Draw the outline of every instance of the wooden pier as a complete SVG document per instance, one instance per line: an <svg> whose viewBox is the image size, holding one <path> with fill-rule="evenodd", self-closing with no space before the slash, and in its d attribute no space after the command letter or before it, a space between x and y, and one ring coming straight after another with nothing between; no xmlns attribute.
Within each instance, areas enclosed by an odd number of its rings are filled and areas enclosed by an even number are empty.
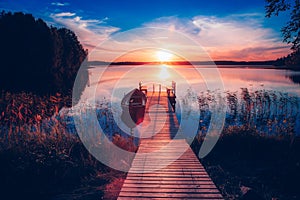
<svg viewBox="0 0 300 200"><path fill-rule="evenodd" d="M148 126L142 134L142 138L136 156L133 161L130 170L119 194L118 200L141 199L224 199L219 191L185 140L177 136L174 140L176 134L180 134L178 121L171 105L168 100L168 92L148 92L145 117L143 125Z"/></svg>

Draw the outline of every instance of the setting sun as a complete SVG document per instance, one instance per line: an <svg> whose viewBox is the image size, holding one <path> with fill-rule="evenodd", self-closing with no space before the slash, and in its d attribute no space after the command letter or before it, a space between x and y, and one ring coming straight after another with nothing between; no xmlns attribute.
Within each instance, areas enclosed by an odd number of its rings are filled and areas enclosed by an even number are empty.
<svg viewBox="0 0 300 200"><path fill-rule="evenodd" d="M161 62L166 62L171 60L173 56L171 53L164 51L159 51L156 53L157 59Z"/></svg>

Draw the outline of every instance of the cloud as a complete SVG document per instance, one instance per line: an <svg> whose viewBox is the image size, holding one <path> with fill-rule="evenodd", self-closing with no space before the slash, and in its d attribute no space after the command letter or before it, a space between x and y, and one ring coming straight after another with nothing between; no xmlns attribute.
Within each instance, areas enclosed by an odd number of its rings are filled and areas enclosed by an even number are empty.
<svg viewBox="0 0 300 200"><path fill-rule="evenodd" d="M76 15L76 13L66 12L63 12L61 13L52 14L56 17L71 17Z"/></svg>
<svg viewBox="0 0 300 200"><path fill-rule="evenodd" d="M111 34L120 30L118 27L109 26L105 24L108 19L106 16L103 20L93 19L85 19L81 16L76 15L76 13L66 12L62 13L54 13L50 14L50 16L55 24L59 26L63 26L75 32L83 46L91 51L94 48L101 42L107 39Z"/></svg>
<svg viewBox="0 0 300 200"><path fill-rule="evenodd" d="M286 55L289 50L289 48L283 45L282 46L266 47L248 47L240 49L233 49L228 51L220 50L217 49L213 51L210 51L211 55L211 57L216 58L218 59L216 60L244 60L248 61L255 60L273 60Z"/></svg>
<svg viewBox="0 0 300 200"><path fill-rule="evenodd" d="M56 6L66 6L71 5L69 3L65 2L66 3L58 2L52 2L51 5Z"/></svg>
<svg viewBox="0 0 300 200"><path fill-rule="evenodd" d="M195 27L199 28L198 39L204 46L209 47L222 46L220 47L241 46L254 46L258 44L264 44L272 42L278 42L278 40L271 29L263 28L257 21L253 20L238 19L230 17L220 19L215 17L197 16L194 17L192 22Z"/></svg>
<svg viewBox="0 0 300 200"><path fill-rule="evenodd" d="M146 28L153 27L167 29L171 33L176 31L183 33L206 51L213 60L244 60L248 61L255 60L269 60L284 56L289 53L289 46L281 42L280 35L273 30L263 26L264 20L264 15L259 13L244 13L240 14L235 14L221 17L215 16L204 16L200 15L189 18L180 18L176 16L163 17L155 19L153 21L143 24L140 28ZM50 14L55 23L68 28L74 31L85 48L97 51L100 60L109 60L121 52L127 52L131 49L137 49L155 45L161 48L164 48L174 52L189 52L189 59L196 60L208 59L204 54L199 55L200 51L196 45L189 45L187 41L183 42L184 38L178 39L177 34L165 35L163 31L143 31L143 29L138 30L131 34L122 33L120 36L114 38L104 46L97 47L100 43L108 39L113 34L120 31L120 28L107 25L109 18L97 19L87 19L74 13L68 12ZM142 59L151 58L151 51L141 52L141 56L135 55L136 59ZM130 59L135 57L133 55Z"/></svg>
<svg viewBox="0 0 300 200"><path fill-rule="evenodd" d="M222 59L239 60L257 60L274 59L289 54L289 48L286 44L282 43L279 35L274 30L262 26L264 18L264 14L254 13L246 13L242 14L236 14L223 17L211 16L195 16L191 18L181 19L177 17L164 17L156 19L143 25L147 27L161 27L182 32L186 34L197 42L203 47L205 48L212 58L218 60Z"/></svg>

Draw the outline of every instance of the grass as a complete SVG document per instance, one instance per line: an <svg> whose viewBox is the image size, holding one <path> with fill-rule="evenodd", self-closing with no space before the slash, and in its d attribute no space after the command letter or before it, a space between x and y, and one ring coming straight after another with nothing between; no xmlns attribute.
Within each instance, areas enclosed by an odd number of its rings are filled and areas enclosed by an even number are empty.
<svg viewBox="0 0 300 200"><path fill-rule="evenodd" d="M231 92L227 91L226 94L220 94L212 91L204 92L198 95L198 103L201 115L200 116L199 130L205 135L209 126L212 108L219 104L218 100L218 96L222 96L222 103L225 108L226 106L226 120L225 127L232 126L247 126L249 129L254 128L258 134L265 135L279 135L300 134L297 122L300 120L300 102L299 97L286 93L275 91L261 90L251 91L246 88L241 88L240 92Z"/></svg>
<svg viewBox="0 0 300 200"><path fill-rule="evenodd" d="M57 115L62 107L66 106L70 106L69 104L71 101L71 97L67 96L62 96L59 92L55 95L41 96L36 95L32 93L24 93L26 92L16 93L6 92L2 91L0 94L0 109L1 107L0 119L1 125L9 125L13 124L17 125L30 124L36 124L41 122L42 120L49 119L55 114Z"/></svg>
<svg viewBox="0 0 300 200"><path fill-rule="evenodd" d="M0 178L1 176L0 187L1 199L93 199L108 196L112 199L116 197L121 184L126 174L112 169L104 165L98 161L89 153L81 142L80 138L74 133L70 134L67 130L65 121L60 119L59 109L64 106L64 98L59 95L39 97L31 93L20 93L16 94L8 93L2 93L0 104L1 109L0 126ZM136 146L127 138L122 138L119 134L115 134L112 139L113 143L129 151L136 151ZM110 189L116 187L113 191Z"/></svg>
<svg viewBox="0 0 300 200"><path fill-rule="evenodd" d="M0 116L0 191L3 197L10 199L93 199L97 198L116 199L126 174L109 168L97 161L86 149L77 135L71 120L67 120L59 113L61 108L71 99L59 95L39 97L31 93L21 93L15 94L2 92L0 100L1 111ZM295 97L286 94L264 91L249 92L245 87L240 94L228 92L225 97L227 111L225 128L217 144L211 153L201 161L224 196L228 199L243 198L243 192L249 188L262 198L299 199L300 195L297 190L300 168L300 139L295 135L297 122L299 118L299 100ZM99 123L111 138L112 142L127 151L135 152L137 148L132 138L126 137L112 124L111 111L106 107L97 111ZM198 152L209 124L210 116L209 106L216 103L216 96L212 93L202 93L198 98L200 113L200 134L196 136L191 146L195 152Z"/></svg>
<svg viewBox="0 0 300 200"><path fill-rule="evenodd" d="M260 135L254 129L250 129L244 126L241 127L233 126L225 129L216 145L209 155L202 159L201 162L226 199L243 199L245 188L250 190L257 195L254 199L300 199L300 194L298 188L300 177L300 138L288 136L272 136ZM203 137L198 137L191 145L196 154L203 141Z"/></svg>
<svg viewBox="0 0 300 200"><path fill-rule="evenodd" d="M216 145L207 157L201 160L202 163L226 199L300 199L300 193L298 189L300 177L300 149L299 120L300 119L299 110L300 105L298 97L285 93L273 91L260 90L256 91L250 91L246 88L241 88L241 92L226 92L225 96L223 100L227 109L224 129ZM199 133L194 139L191 146L197 155L209 126L211 113L210 108L216 105L217 94L213 92L204 92L198 96L198 103L201 114L199 122Z"/></svg>

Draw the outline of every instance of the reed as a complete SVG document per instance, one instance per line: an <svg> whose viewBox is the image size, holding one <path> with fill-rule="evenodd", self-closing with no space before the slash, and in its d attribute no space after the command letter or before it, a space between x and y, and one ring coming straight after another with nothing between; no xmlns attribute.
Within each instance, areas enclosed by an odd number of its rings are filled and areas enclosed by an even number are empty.
<svg viewBox="0 0 300 200"><path fill-rule="evenodd" d="M300 139L299 124L300 118L299 111L299 97L285 93L265 90L250 91L246 88L241 88L241 91L231 92L227 92L223 96L227 109L224 128L216 145L207 157L201 160L203 165L226 199L243 199L243 193L245 188L251 189L254 194L263 199L296 199L300 198L300 194L297 187L300 177L300 170L299 166L300 160L299 154L300 148ZM201 115L199 123L199 132L194 139L191 146L195 153L198 153L206 135L209 126L211 113L210 109L215 103L217 92L204 92L198 95L198 102Z"/></svg>
<svg viewBox="0 0 300 200"><path fill-rule="evenodd" d="M210 91L198 95L198 102L200 113L199 130L199 134L205 135L209 127L211 114L211 108L215 106L218 102L216 101L217 97L221 95L223 97L223 101L226 102L225 106L227 107L225 128L231 126L247 127L250 129L255 129L257 134L266 135L275 135L279 136L284 135L299 135L300 125L299 123L300 119L300 102L299 97L287 93L264 90L250 91L246 88L241 88L241 92L237 91L234 92L228 91L224 94L219 94L218 92Z"/></svg>
<svg viewBox="0 0 300 200"><path fill-rule="evenodd" d="M0 176L2 181L0 181L0 191L3 197L14 199L24 198L37 199L49 198L61 194L71 192L75 189L81 187L85 184L90 185L93 181L100 189L103 184L108 184L116 178L123 179L124 173L117 172L104 165L95 159L86 149L77 135L71 113L66 112L67 109L60 109L66 106L65 101L70 100L69 97L63 97L59 94L52 96L45 96L41 97L31 93L18 93L2 92L0 100L1 115L0 120ZM131 139L124 137L111 129L109 134L114 133L111 138L113 142L122 148L133 151L136 151L136 145L132 143ZM104 120L99 118L99 123L109 125L111 118L110 108L105 103L100 105L97 111L102 116L109 116ZM104 195L105 185L102 192L96 189L93 192ZM89 116L81 116L83 124L85 121L83 118ZM86 105L81 109L88 109Z"/></svg>

